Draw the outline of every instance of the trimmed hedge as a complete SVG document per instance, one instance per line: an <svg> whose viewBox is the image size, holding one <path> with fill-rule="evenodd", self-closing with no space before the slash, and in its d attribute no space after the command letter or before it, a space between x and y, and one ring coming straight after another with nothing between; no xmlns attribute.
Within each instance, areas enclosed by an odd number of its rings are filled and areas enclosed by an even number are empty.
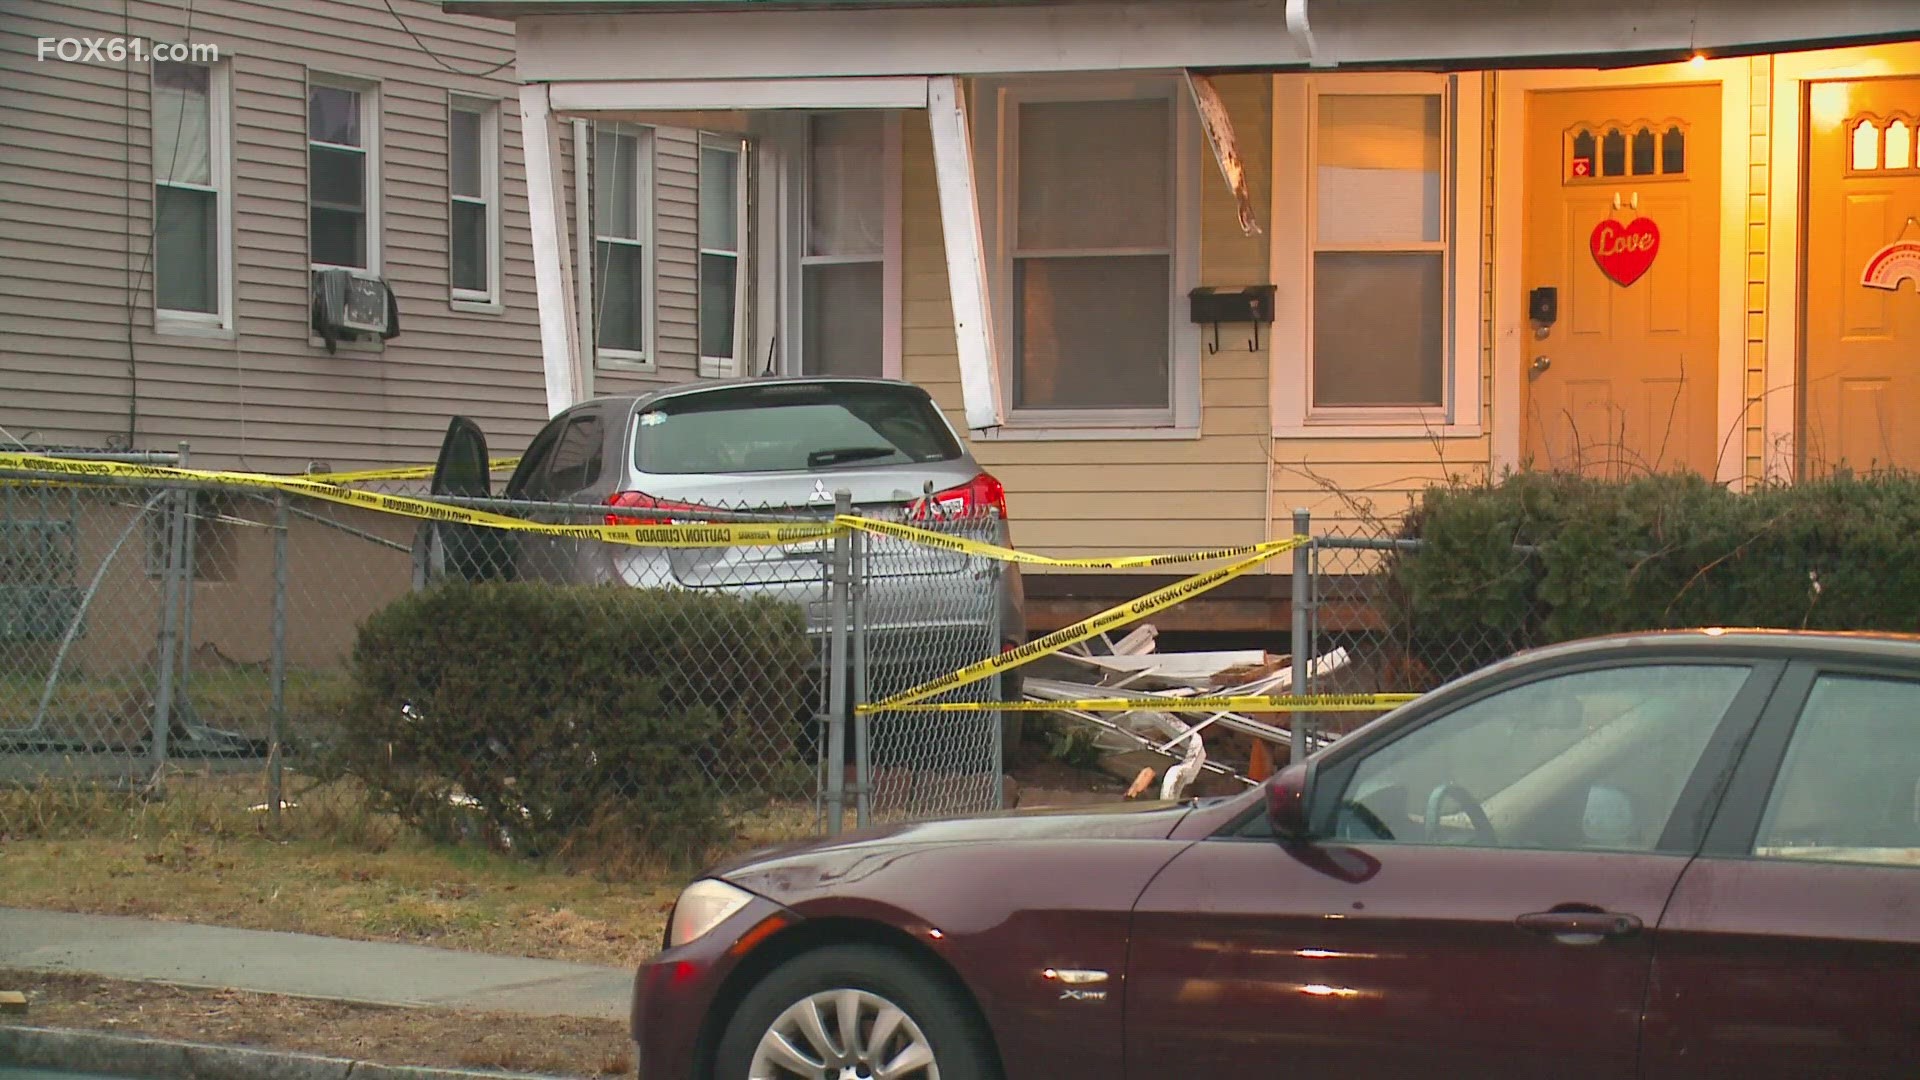
<svg viewBox="0 0 1920 1080"><path fill-rule="evenodd" d="M373 615L361 626L352 659L356 690L337 751L337 768L363 781L375 802L440 839L457 839L477 823L516 853L540 856L607 848L651 859L695 862L728 833L727 815L744 801L805 794L808 771L793 748L807 700L811 652L798 606L722 593L510 583L449 583L409 595Z"/></svg>
<svg viewBox="0 0 1920 1080"><path fill-rule="evenodd" d="M1522 648L1603 633L1716 625L1816 629L1913 630L1920 626L1920 476L1892 472L1864 477L1847 474L1738 494L1696 476L1656 475L1619 482L1523 471L1495 484L1460 484L1431 488L1403 524L1401 535L1425 541L1420 551L1395 554L1387 563L1391 634L1439 679L1451 677Z"/></svg>

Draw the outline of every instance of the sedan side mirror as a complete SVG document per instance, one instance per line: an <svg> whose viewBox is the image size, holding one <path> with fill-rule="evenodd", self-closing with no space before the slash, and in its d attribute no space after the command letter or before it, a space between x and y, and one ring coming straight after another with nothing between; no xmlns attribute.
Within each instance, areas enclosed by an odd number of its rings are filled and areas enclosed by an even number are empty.
<svg viewBox="0 0 1920 1080"><path fill-rule="evenodd" d="M1292 842L1311 840L1310 809L1315 769L1314 763L1309 761L1293 765L1275 775L1267 782L1266 797L1271 831L1276 839Z"/></svg>

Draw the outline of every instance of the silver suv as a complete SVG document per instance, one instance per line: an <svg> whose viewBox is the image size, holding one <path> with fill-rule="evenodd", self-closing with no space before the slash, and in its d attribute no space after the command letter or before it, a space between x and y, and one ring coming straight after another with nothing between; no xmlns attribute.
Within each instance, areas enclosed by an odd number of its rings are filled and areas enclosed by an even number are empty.
<svg viewBox="0 0 1920 1080"><path fill-rule="evenodd" d="M850 491L855 514L933 526L963 518L967 535L1008 544L1004 491L998 481L979 467L925 390L904 381L852 378L769 378L685 384L638 396L600 398L574 406L554 417L533 439L502 493L507 499L604 505L609 523L699 522L716 510L817 518L832 514L835 491ZM645 548L440 525L446 569L463 576L696 589L772 595L806 606L810 632L826 632L824 543L770 547ZM1023 595L1018 567L876 536L867 542L864 598L870 663L910 678L944 674L958 642L967 642L960 663L1025 640ZM435 494L490 495L485 437L474 423L456 416L441 449L433 483ZM580 522L582 517L532 511L533 519Z"/></svg>

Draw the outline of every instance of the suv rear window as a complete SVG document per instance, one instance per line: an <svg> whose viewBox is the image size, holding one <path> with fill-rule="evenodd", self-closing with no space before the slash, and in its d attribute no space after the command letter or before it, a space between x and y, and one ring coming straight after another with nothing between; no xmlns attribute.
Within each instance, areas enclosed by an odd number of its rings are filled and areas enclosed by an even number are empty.
<svg viewBox="0 0 1920 1080"><path fill-rule="evenodd" d="M634 463L641 472L652 474L750 473L818 470L845 467L928 463L958 459L963 452L952 432L925 393L913 387L850 383L804 383L741 386L672 397L646 408L638 418Z"/></svg>

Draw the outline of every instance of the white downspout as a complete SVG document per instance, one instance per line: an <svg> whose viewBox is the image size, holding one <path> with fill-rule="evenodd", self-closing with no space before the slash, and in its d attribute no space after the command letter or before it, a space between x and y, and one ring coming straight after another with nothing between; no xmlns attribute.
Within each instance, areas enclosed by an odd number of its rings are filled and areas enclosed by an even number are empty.
<svg viewBox="0 0 1920 1080"><path fill-rule="evenodd" d="M1308 16L1308 0L1287 0L1285 11L1285 22L1288 32L1306 54L1310 67L1334 66L1329 62L1322 62Z"/></svg>

